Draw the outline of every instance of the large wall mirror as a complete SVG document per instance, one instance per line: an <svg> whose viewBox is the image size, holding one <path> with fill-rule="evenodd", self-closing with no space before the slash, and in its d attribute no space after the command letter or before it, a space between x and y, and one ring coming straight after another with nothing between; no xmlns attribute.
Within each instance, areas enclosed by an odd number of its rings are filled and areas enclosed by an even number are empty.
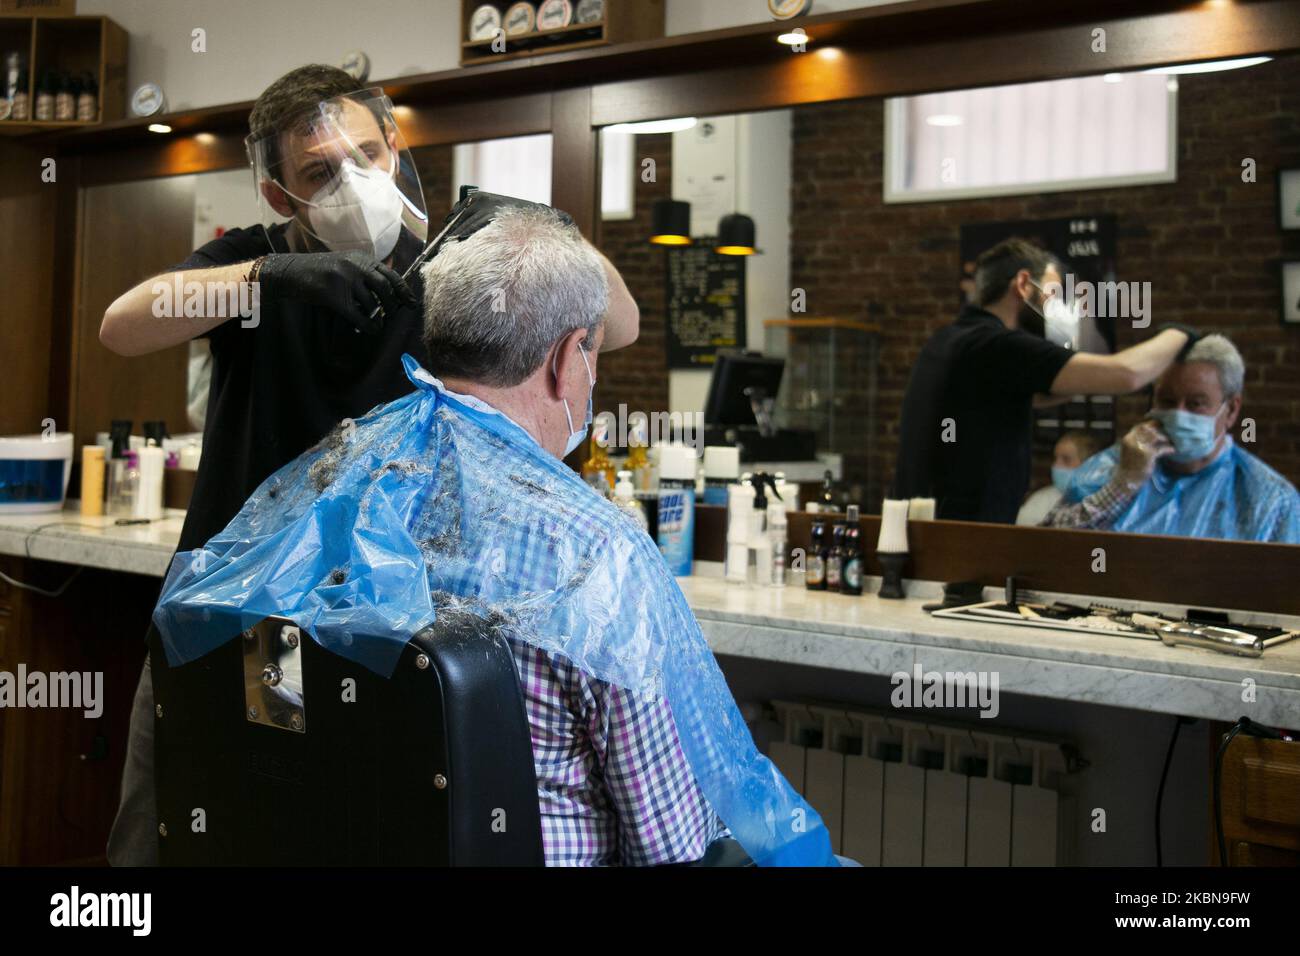
<svg viewBox="0 0 1300 956"><path fill-rule="evenodd" d="M785 361L775 425L815 435L814 473L833 466L847 500L877 514L899 467L901 410L923 344L974 298L973 265L980 252L1013 235L1037 242L1062 262L1062 287L1078 300L1070 310L1024 321L1024 329L1079 350L1108 354L1136 344L1170 321L1225 335L1240 354L1244 369L1239 408L1213 364L1122 396L1071 396L1031 409L1032 452L1024 523L1039 523L1065 486L1067 497L1092 491L1125 435L1156 408L1173 427L1204 431L1194 416L1213 416L1214 455L1191 472L1162 460L1144 492L1109 530L1300 543L1294 484L1300 482L1299 385L1293 373L1300 346L1300 153L1293 129L1300 114L1300 58L1264 58L886 99L865 99L731 116L695 116L601 130L602 203L598 244L621 270L642 307L642 337L634 347L603 359L596 408L704 412L717 348L743 348ZM757 255L730 257L712 251L733 213L752 220ZM680 216L689 246L652 244L672 215Z"/></svg>

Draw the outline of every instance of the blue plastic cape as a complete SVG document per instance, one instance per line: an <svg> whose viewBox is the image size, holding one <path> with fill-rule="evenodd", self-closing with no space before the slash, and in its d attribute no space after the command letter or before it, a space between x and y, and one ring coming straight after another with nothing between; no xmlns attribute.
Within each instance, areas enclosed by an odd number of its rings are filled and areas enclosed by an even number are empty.
<svg viewBox="0 0 1300 956"><path fill-rule="evenodd" d="M688 604L649 536L507 418L480 404L451 397L407 355L405 368L418 390L353 422L346 422L323 442L266 480L224 531L197 550L176 555L154 616L171 664L197 660L270 614L290 618L326 648L388 677L407 640L433 621L439 607L468 608L507 622L510 636L566 657L598 680L668 700L687 760L707 801L758 865L836 865L822 819L757 749Z"/></svg>
<svg viewBox="0 0 1300 956"><path fill-rule="evenodd" d="M1203 470L1191 475L1179 475L1159 463L1148 481L1108 529L1136 533L1273 542L1300 543L1300 496L1288 481L1262 461L1237 446L1230 437L1220 456ZM1117 444L1087 459L1076 471L1063 498L1066 503L1076 503L1108 483L1117 465L1120 448Z"/></svg>

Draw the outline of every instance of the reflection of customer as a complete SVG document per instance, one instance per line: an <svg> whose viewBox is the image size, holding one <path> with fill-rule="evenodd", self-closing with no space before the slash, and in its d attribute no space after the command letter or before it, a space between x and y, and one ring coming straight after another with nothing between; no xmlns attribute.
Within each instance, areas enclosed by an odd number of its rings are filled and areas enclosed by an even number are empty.
<svg viewBox="0 0 1300 956"><path fill-rule="evenodd" d="M1051 471L1052 483L1033 492L1021 507L1016 521L1017 525L1038 525L1060 500L1078 466L1101 449L1095 437L1083 431L1072 431L1060 436L1054 447L1054 457Z"/></svg>
<svg viewBox="0 0 1300 956"><path fill-rule="evenodd" d="M1078 319L1072 303L1060 302L1062 274L1051 254L1023 240L1010 238L982 254L975 264L975 304L966 306L956 321L935 333L924 346L913 369L902 406L898 455L892 498L936 497L938 519L1014 522L1028 488L1031 459L1031 405L1036 395L1122 394L1140 389L1153 381L1193 340L1191 330L1169 327L1140 344L1110 356L1071 351L1025 329L1037 324L1060 330Z"/></svg>
<svg viewBox="0 0 1300 956"><path fill-rule="evenodd" d="M1199 341L1183 359L1160 376L1150 416L1131 430L1121 443L1089 459L1075 473L1062 499L1043 522L1054 527L1094 528L1141 533L1300 543L1300 495L1287 479L1234 443L1230 431L1240 415L1245 366L1236 347L1223 335L1209 335Z"/></svg>

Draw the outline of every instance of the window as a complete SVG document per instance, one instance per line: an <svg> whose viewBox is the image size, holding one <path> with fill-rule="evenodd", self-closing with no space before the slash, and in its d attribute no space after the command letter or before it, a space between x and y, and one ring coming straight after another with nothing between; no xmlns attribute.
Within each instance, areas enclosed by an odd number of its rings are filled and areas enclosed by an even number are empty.
<svg viewBox="0 0 1300 956"><path fill-rule="evenodd" d="M1129 73L955 91L892 99L886 102L884 199L888 204L1168 182L1176 182L1176 79L1161 74Z"/></svg>
<svg viewBox="0 0 1300 956"><path fill-rule="evenodd" d="M454 147L452 202L458 200L459 186L467 184L476 186L483 190L550 205L552 178L552 136L545 134L498 139L459 145Z"/></svg>
<svg viewBox="0 0 1300 956"><path fill-rule="evenodd" d="M606 127L600 130L601 181L601 214L603 220L631 220L635 211L636 163L635 150L636 136L634 132Z"/></svg>

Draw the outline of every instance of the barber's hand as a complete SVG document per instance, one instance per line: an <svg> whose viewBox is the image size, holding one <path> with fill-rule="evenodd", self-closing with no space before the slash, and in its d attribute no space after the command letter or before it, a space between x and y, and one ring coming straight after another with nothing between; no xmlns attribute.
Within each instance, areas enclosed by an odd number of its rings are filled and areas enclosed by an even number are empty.
<svg viewBox="0 0 1300 956"><path fill-rule="evenodd" d="M561 210L528 201L479 190L471 193L453 207L445 222L455 222L455 226L448 232L446 239L461 241L467 239L499 216L504 209L515 208L552 209L568 226L573 224L572 218Z"/></svg>
<svg viewBox="0 0 1300 956"><path fill-rule="evenodd" d="M1140 486L1149 479L1158 460L1174 451L1174 446L1155 421L1144 420L1130 430L1122 440L1119 461L1115 478L1131 486Z"/></svg>
<svg viewBox="0 0 1300 956"><path fill-rule="evenodd" d="M1157 330L1157 334L1164 331L1172 330L1184 333L1187 337L1187 342L1177 355L1180 362L1203 335L1192 326L1181 323L1164 323Z"/></svg>
<svg viewBox="0 0 1300 956"><path fill-rule="evenodd" d="M361 332L373 334L382 330L384 314L394 315L404 307L419 307L416 297L395 271L361 251L293 254L274 254L266 257L256 275L265 299L284 298L305 301L349 323ZM382 311L376 311L376 304L382 307Z"/></svg>

